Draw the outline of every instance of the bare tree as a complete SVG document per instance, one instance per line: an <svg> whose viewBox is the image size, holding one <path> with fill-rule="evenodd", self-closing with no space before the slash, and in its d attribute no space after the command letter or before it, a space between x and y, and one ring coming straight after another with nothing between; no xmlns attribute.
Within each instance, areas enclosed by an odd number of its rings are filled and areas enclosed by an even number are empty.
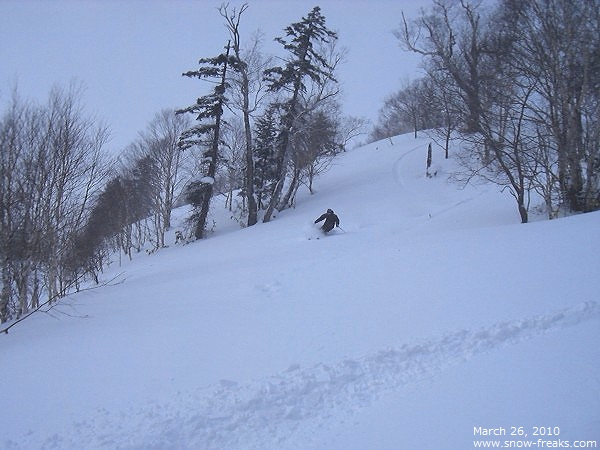
<svg viewBox="0 0 600 450"><path fill-rule="evenodd" d="M443 126L442 114L433 96L432 83L429 78L415 79L404 86L397 92L387 98L380 112L380 125L375 129L373 134L378 136L377 139L394 136L410 130L414 133L416 139L419 131Z"/></svg>
<svg viewBox="0 0 600 450"><path fill-rule="evenodd" d="M463 116L461 109L462 102L452 79L448 74L440 71L430 72L425 78L421 79L422 87L420 91L425 105L425 123L428 129L428 134L438 145L444 149L445 159L449 159L449 153L450 143L454 134L462 124L461 120Z"/></svg>
<svg viewBox="0 0 600 450"><path fill-rule="evenodd" d="M370 125L370 120L364 117L346 116L339 121L337 132L339 145L339 151L345 151L350 143L360 136L368 135L368 129Z"/></svg>
<svg viewBox="0 0 600 450"><path fill-rule="evenodd" d="M337 124L334 119L335 116L329 111L320 110L311 113L303 118L304 125L301 127L301 131L294 137L294 159L295 171L298 171L298 181L306 184L311 194L313 193L313 182L316 176L326 171L339 149L339 145L337 142ZM290 196L293 201L297 187L293 188L293 195ZM290 204L293 202L289 200Z"/></svg>
<svg viewBox="0 0 600 450"><path fill-rule="evenodd" d="M246 129L241 119L233 118L224 125L222 131L222 162L216 182L216 190L225 195L226 199L226 207L233 212L233 206L234 192L238 191L243 199L247 199L247 195L244 195L245 179L247 167L245 165L247 152L246 141ZM247 209L244 200L241 207L237 212L241 215L235 219L239 221Z"/></svg>
<svg viewBox="0 0 600 450"><path fill-rule="evenodd" d="M37 115L33 106L24 104L15 91L10 105L0 122L0 253L2 268L2 290L0 294L0 322L5 322L18 314L15 302L17 286L16 279L23 279L19 273L20 261L26 261L28 257L29 247L23 228L27 216L25 212L23 185L20 179L20 173L22 169L26 140L26 130L38 127L33 124Z"/></svg>
<svg viewBox="0 0 600 450"><path fill-rule="evenodd" d="M47 270L49 296L64 295L65 278L61 272L60 256L68 246L68 239L83 225L89 206L91 193L98 189L104 178L102 155L102 149L108 138L108 129L92 117L86 117L81 102L81 87L72 84L67 90L56 88L51 92L48 108L48 135L44 137L47 145L45 154L38 152L37 160L41 170L49 173L42 173L42 177L46 180L44 197L44 218L46 222L43 226L47 231L42 238L48 251Z"/></svg>
<svg viewBox="0 0 600 450"><path fill-rule="evenodd" d="M220 15L224 18L231 37L233 53L239 62L231 77L237 89L233 91L233 99L232 104L241 111L245 135L245 167L243 192L246 198L248 214L247 226L252 226L258 222L258 204L254 190L254 167L253 144L251 122L251 116L258 108L265 94L265 88L262 73L270 63L269 59L263 58L260 51L261 38L259 33L255 34L248 49L244 52L241 45L240 28L240 18L249 5L245 3L240 7L239 12L234 9L230 10L226 3L219 8Z"/></svg>
<svg viewBox="0 0 600 450"><path fill-rule="evenodd" d="M165 232L171 228L171 216L177 196L182 192L186 180L184 168L190 165L193 155L189 152L182 152L178 144L179 136L192 125L188 116L176 115L173 109L163 109L155 115L144 130L140 132L138 139L128 147L130 161L125 163L132 167L144 158L149 158L152 162L152 169L154 176L152 180L154 197L152 209L153 231L155 248L165 247Z"/></svg>
<svg viewBox="0 0 600 450"><path fill-rule="evenodd" d="M488 80L493 79L494 73L486 62L489 51L484 24L480 13L482 9L481 2L464 0L458 2L451 0L434 0L430 14L423 12L416 20L409 24L403 14L403 27L394 33L406 49L422 55L427 59L427 68L428 72L442 71L450 75L457 86L466 112L464 119L465 131L472 132L478 131L482 102L482 85Z"/></svg>

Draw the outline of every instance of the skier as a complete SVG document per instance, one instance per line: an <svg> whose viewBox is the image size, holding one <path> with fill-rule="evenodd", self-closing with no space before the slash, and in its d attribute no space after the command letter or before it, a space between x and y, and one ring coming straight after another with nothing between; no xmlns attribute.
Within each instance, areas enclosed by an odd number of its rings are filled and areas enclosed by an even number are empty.
<svg viewBox="0 0 600 450"><path fill-rule="evenodd" d="M315 220L315 224L324 220L325 221L321 228L325 234L330 231L335 227L333 226L339 227L339 220L338 216L334 213L332 209L327 209L327 212L323 214Z"/></svg>

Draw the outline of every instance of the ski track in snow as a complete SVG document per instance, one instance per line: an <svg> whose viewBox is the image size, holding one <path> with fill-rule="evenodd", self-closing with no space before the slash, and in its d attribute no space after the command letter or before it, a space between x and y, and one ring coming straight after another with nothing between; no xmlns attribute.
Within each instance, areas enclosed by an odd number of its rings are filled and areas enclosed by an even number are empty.
<svg viewBox="0 0 600 450"><path fill-rule="evenodd" d="M396 184L403 187L405 186L401 176L400 177L401 164L406 157L411 154L426 147L426 144L420 144L406 151L393 163L392 170L392 176Z"/></svg>
<svg viewBox="0 0 600 450"><path fill-rule="evenodd" d="M227 380L177 398L166 404L155 403L118 414L106 411L97 411L96 416L73 424L71 428L45 439L41 448L48 449L80 448L85 443L85 448L138 449L248 449L286 448L286 441L302 428L316 429L325 417L331 418L335 411L344 410L350 415L387 392L408 392L420 383L435 376L446 368L460 364L478 355L600 317L600 304L590 301L575 307L527 319L498 323L490 327L473 331L465 330L417 343L380 351L363 357L329 364L320 363L306 369L295 364L283 373L243 384ZM5 442L5 448L24 448L33 436L24 436L21 443ZM345 419L337 416L334 421Z"/></svg>

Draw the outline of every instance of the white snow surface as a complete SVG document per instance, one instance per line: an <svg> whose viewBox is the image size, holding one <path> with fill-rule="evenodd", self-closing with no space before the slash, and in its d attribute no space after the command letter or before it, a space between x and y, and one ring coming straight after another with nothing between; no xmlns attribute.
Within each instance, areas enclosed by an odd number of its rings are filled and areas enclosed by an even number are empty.
<svg viewBox="0 0 600 450"><path fill-rule="evenodd" d="M272 222L241 229L229 218L230 213L216 203L212 215L217 230L206 239L185 245L179 244L112 265L102 278L120 282L70 295L48 312L38 312L1 336L0 448L7 449L472 449L478 440L522 447L541 440L569 442L600 440L600 213L589 213L551 221L540 218L521 225L513 198L494 184L459 186L448 179L456 165L438 150L434 154L437 177L424 176L428 139L407 135L353 149L336 158L328 173L315 181L315 194L300 191L295 208L281 212ZM313 221L329 207L339 215L342 227L323 237ZM507 433L499 436L474 434L479 427ZM176 220L182 221L186 210L178 210Z"/></svg>

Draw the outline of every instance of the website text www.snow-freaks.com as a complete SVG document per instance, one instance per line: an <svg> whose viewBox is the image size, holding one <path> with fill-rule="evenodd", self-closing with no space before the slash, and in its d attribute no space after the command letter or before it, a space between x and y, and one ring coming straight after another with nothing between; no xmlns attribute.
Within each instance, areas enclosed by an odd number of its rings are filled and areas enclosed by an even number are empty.
<svg viewBox="0 0 600 450"><path fill-rule="evenodd" d="M560 427L533 427L531 430L524 427L512 427L508 428L500 427L494 428L474 427L474 436L479 437L487 436L489 439L478 439L473 441L474 448L597 448L598 444L596 440L570 440L562 439ZM503 439L500 437L507 437Z"/></svg>
<svg viewBox="0 0 600 450"><path fill-rule="evenodd" d="M573 441L558 439L555 440L541 439L536 440L479 440L473 441L474 448L597 448L597 441L593 440L577 440Z"/></svg>

